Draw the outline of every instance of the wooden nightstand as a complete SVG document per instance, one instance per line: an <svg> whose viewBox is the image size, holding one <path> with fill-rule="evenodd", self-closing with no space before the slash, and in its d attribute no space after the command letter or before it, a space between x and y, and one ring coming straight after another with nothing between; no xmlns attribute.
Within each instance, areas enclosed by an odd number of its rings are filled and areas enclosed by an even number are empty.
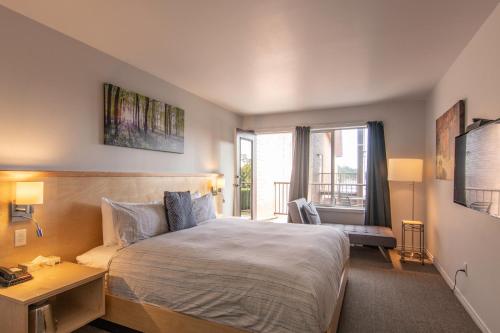
<svg viewBox="0 0 500 333"><path fill-rule="evenodd" d="M33 272L33 280L7 288L0 288L0 332L19 333L28 333L28 313L30 305L49 299L53 307L52 311L57 324L57 333L71 332L100 317L105 314L105 304L104 281L105 270L93 268L66 262L64 262L53 267L49 267Z"/></svg>

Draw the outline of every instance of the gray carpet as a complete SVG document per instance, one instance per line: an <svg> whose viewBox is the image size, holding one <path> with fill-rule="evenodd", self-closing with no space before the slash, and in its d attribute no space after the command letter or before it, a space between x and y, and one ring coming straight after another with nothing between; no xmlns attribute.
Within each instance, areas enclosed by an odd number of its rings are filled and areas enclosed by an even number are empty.
<svg viewBox="0 0 500 333"><path fill-rule="evenodd" d="M480 331L439 274L433 266L429 264L423 266L417 263L411 263L399 264L399 258L395 252L391 252L393 264L386 262L376 248L351 247L351 267L338 332L343 333L438 333L442 332L459 333L475 333ZM90 326L86 326L77 333L102 333L106 332ZM114 329L113 332L120 332L120 329Z"/></svg>
<svg viewBox="0 0 500 333"><path fill-rule="evenodd" d="M406 333L429 332L472 333L480 331L432 264L423 266L417 263L410 263L400 264L396 253L391 253L393 264L387 263L376 249L357 247L351 247L351 267L339 327L339 333L382 332L387 333L396 332Z"/></svg>

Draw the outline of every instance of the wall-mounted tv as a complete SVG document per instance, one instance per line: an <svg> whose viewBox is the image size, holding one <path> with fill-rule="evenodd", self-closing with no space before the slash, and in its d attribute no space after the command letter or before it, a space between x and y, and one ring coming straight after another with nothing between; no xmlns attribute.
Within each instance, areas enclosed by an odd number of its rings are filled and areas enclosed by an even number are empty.
<svg viewBox="0 0 500 333"><path fill-rule="evenodd" d="M495 217L500 218L500 118L480 127L476 128L456 137L455 142L454 200L454 202Z"/></svg>

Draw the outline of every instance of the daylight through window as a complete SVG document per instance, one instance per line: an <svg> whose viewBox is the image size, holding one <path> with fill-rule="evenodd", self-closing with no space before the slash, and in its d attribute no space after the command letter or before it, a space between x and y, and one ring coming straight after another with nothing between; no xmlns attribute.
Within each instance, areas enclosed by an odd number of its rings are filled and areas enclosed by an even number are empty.
<svg viewBox="0 0 500 333"><path fill-rule="evenodd" d="M357 127L355 128L340 128L329 130L320 130L311 132L310 149L309 200L320 206L325 206L358 209L364 209L366 198L366 169L367 147L367 127Z"/></svg>

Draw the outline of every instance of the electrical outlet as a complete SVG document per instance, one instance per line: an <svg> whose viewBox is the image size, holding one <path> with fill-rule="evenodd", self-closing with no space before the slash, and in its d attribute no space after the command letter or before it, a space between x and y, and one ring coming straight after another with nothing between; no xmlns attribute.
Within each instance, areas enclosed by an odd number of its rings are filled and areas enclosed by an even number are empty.
<svg viewBox="0 0 500 333"><path fill-rule="evenodd" d="M16 247L25 246L27 243L27 236L26 229L17 229L19 230L15 230L15 242L14 246Z"/></svg>

